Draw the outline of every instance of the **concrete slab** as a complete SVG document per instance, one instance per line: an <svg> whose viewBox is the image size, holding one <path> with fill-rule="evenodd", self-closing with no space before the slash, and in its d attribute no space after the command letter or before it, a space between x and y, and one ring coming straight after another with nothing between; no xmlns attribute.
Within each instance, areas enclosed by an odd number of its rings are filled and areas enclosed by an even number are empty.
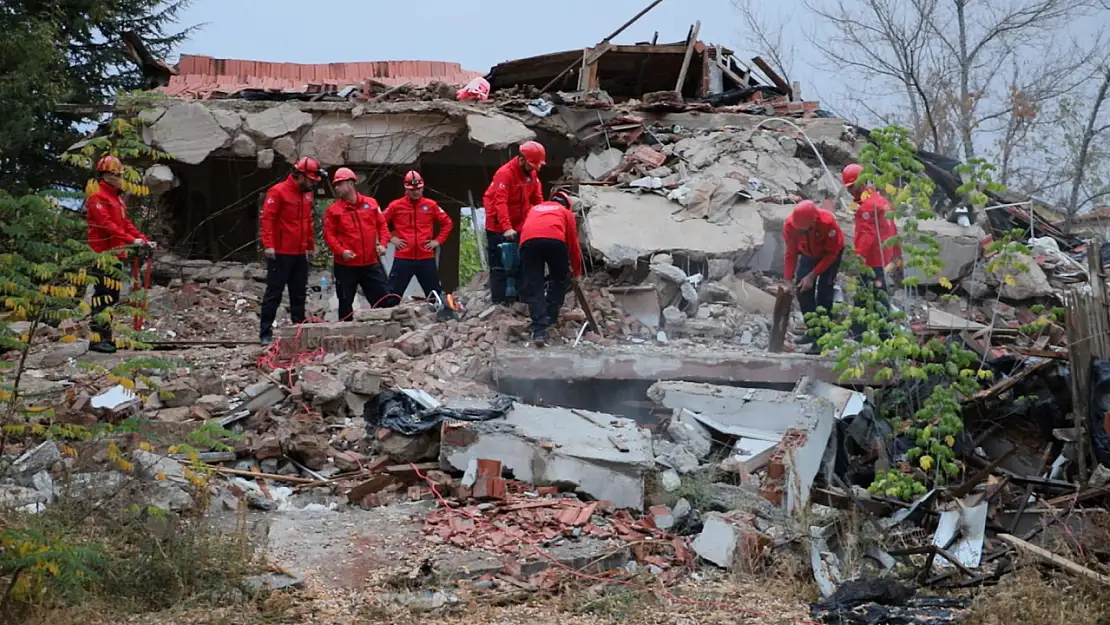
<svg viewBox="0 0 1110 625"><path fill-rule="evenodd" d="M610 500L619 508L642 509L644 500L644 476L655 467L650 433L637 427L634 421L596 412L517 405L502 419L474 423L458 422L445 424L441 435L440 463L463 472L473 459L499 460L515 479L538 485L573 484L577 490L598 500Z"/></svg>
<svg viewBox="0 0 1110 625"><path fill-rule="evenodd" d="M776 447L770 457L763 492L765 497L784 506L788 513L803 509L808 503L810 490L818 472L830 438L835 418L834 404L826 399L808 394L669 381L655 383L648 391L648 396L654 401L670 409L688 411L700 422L712 430L747 441L776 442ZM766 446L748 443L752 449L742 448L741 457L752 459L766 453Z"/></svg>
<svg viewBox="0 0 1110 625"><path fill-rule="evenodd" d="M628 346L619 348L549 348L541 352L535 349L513 348L496 350L492 363L494 379L527 380L679 380L715 383L748 383L793 385L803 376L828 382L836 382L840 375L833 372L834 359L797 354L782 354L718 351L695 352L646 346Z"/></svg>

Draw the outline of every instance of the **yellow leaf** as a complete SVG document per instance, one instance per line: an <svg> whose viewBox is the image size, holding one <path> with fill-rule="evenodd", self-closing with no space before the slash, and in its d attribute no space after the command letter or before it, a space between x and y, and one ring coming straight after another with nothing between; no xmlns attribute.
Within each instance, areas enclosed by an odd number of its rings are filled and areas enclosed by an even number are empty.
<svg viewBox="0 0 1110 625"><path fill-rule="evenodd" d="M952 283L946 278L942 277L937 282L944 288L950 291L953 287Z"/></svg>
<svg viewBox="0 0 1110 625"><path fill-rule="evenodd" d="M152 445L149 443L144 441L144 442L139 443L138 447L142 450L144 451L151 452L153 451Z"/></svg>
<svg viewBox="0 0 1110 625"><path fill-rule="evenodd" d="M889 184L884 188L885 192L889 195L893 195L897 193L897 189L894 185L890 184Z"/></svg>
<svg viewBox="0 0 1110 625"><path fill-rule="evenodd" d="M1005 284L1011 287L1017 286L1016 285L1016 281L1013 276L1010 275L1006 275L1004 279Z"/></svg>
<svg viewBox="0 0 1110 625"><path fill-rule="evenodd" d="M953 447L955 443L955 438L951 435L949 435L944 438L944 442L950 447Z"/></svg>
<svg viewBox="0 0 1110 625"><path fill-rule="evenodd" d="M920 458L919 463L922 469L926 470L926 471L930 470L933 465L934 460L931 456L925 455Z"/></svg>
<svg viewBox="0 0 1110 625"><path fill-rule="evenodd" d="M72 343L76 342L77 338L76 336L67 334L61 337L60 342L65 343Z"/></svg>
<svg viewBox="0 0 1110 625"><path fill-rule="evenodd" d="M157 473L155 477L156 481L164 481L168 478L167 477L164 473Z"/></svg>

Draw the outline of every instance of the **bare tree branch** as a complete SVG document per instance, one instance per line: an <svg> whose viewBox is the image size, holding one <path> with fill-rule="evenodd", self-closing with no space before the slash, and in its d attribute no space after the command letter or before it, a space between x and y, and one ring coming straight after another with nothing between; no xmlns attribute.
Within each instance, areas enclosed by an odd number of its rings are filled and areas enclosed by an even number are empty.
<svg viewBox="0 0 1110 625"><path fill-rule="evenodd" d="M772 66L783 78L790 85L793 72L793 63L796 56L796 47L792 39L784 36L785 25L781 23L773 23L761 18L754 7L754 0L732 0L733 6L739 11L745 22L744 36L746 40L754 37L755 47L748 51L769 59Z"/></svg>

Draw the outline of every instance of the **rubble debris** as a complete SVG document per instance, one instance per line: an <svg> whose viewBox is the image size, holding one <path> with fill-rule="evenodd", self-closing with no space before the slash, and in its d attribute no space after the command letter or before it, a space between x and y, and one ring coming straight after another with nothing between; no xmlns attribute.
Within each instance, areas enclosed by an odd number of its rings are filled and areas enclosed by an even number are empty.
<svg viewBox="0 0 1110 625"><path fill-rule="evenodd" d="M812 606L812 617L830 625L877 625L881 623L895 623L930 625L942 625L959 623L967 618L971 601L970 597L916 597L913 588L890 578L857 578L841 584L834 595L823 602Z"/></svg>
<svg viewBox="0 0 1110 625"><path fill-rule="evenodd" d="M500 460L515 479L541 486L552 484L572 484L578 491L600 500L610 500L618 508L643 509L645 476L654 466L650 436L635 426L633 421L601 413L538 407L518 404L502 418L472 423L445 422L443 426L440 457L444 466L463 471L474 457ZM616 437L628 450L621 450L611 441Z"/></svg>
<svg viewBox="0 0 1110 625"><path fill-rule="evenodd" d="M455 409L436 406L429 408L422 406L407 393L395 391L386 391L375 395L367 405L364 415L368 428L384 428L408 435L426 432L447 421L472 422L487 421L503 417L514 408L512 398L503 396L497 398L491 402L489 408L463 407Z"/></svg>

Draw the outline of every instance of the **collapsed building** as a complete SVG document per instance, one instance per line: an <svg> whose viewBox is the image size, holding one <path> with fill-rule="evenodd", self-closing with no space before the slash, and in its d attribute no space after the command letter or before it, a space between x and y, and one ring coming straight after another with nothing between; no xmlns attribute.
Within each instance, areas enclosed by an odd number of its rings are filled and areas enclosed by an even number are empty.
<svg viewBox="0 0 1110 625"><path fill-rule="evenodd" d="M290 504L244 476L330 490L342 501L370 511L400 500L431 500L448 493L467 514L497 519L497 532L486 533L445 507L421 520L425 533L446 544L541 560L518 542L572 538L625 541L618 568L634 559L676 578L698 558L725 568L752 568L769 551L808 538L815 577L827 597L842 580L830 530L836 507L872 511L886 528L917 526L937 491L910 505L861 488L881 465L896 462L895 437L862 392L843 387L830 358L767 352L775 298L768 287L783 267L782 223L799 197L844 205L837 171L855 158L867 132L830 116L758 61L762 76L725 48L698 42L693 31L684 43L601 46L502 63L483 75L492 88L489 100L458 99L456 88L479 75L442 62L292 66L186 56L162 90L169 96L144 113L148 140L175 158L145 172L171 223L170 254L159 259L167 282L152 289L153 329L172 350L192 340L227 346L254 335L252 312L264 272L256 260L258 200L299 156L352 167L366 178L360 189L384 203L400 192L400 175L420 168L430 193L456 219L479 198L495 168L524 140L539 139L549 148L544 188L565 184L576 191L590 275L582 308L566 310L555 331L565 344L542 352L524 348L528 327L520 314L491 304L480 282L458 285L460 239L481 233L456 227L440 258L441 279L467 303L462 318L437 321L421 303L356 312L355 321L280 327L272 350L212 349L185 375L163 381L174 397L140 402L116 389L59 402L59 414L108 419L139 413L172 424L216 422L246 436L232 452L207 456L237 477L230 492L262 511ZM1059 478L1078 436L1058 426L1072 406L1062 345L1069 330L1053 324L1031 337L1021 330L1041 302L1058 303L1076 284L1106 301L1083 246L1020 200L993 198L993 207L963 222L953 210L920 227L938 238L946 275L970 296L966 302L943 302L927 289L898 293L918 336L964 340L999 377L970 402L979 416L1002 407L1048 430L1060 465L1037 462L1039 449L997 434L990 422L969 423L969 462L984 468L966 484L967 510L927 511L944 519L923 574L955 584L966 582L932 561L954 543L958 522L969 531L958 541L961 573L1006 554L1008 547L984 545L985 505L1007 485L985 479L994 472L1047 497L1073 485ZM1036 238L1034 263L1011 284L979 263L985 238L1016 226ZM88 347L77 342L40 350L30 360L42 393L60 390L57 370ZM938 206L959 207L952 162L921 154L938 186ZM32 449L21 461L19 494L41 504ZM693 540L664 543L665 557L627 547L671 532ZM707 493L686 497L688 483L708 476ZM881 548L873 558L890 570L895 556ZM1026 504L1005 519L1017 529ZM516 396L511 409L490 394ZM847 211L837 211L847 233L852 232ZM1024 523L1049 517L1039 507ZM1004 573L1005 560L982 575ZM177 491L170 505L186 507Z"/></svg>

